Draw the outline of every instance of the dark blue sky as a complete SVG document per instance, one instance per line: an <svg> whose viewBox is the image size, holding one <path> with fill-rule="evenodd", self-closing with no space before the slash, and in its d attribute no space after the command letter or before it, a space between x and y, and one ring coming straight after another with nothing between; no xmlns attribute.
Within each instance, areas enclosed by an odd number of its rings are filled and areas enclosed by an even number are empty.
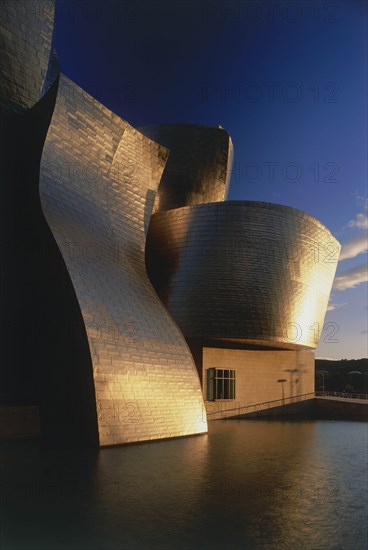
<svg viewBox="0 0 368 550"><path fill-rule="evenodd" d="M344 247L326 321L337 325L337 333L329 339L334 324L324 329L316 357L367 357L367 313L366 260L367 196L367 3L362 0L330 1L171 1L56 1L55 46L58 52L62 71L102 103L134 126L162 122L187 122L211 125L221 124L231 133L236 155L229 199L263 200L296 207L316 217L332 231Z"/></svg>

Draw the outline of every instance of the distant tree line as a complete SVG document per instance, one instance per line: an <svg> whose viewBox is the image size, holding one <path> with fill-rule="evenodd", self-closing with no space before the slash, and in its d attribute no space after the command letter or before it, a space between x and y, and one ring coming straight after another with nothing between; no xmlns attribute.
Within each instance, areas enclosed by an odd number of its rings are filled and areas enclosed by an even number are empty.
<svg viewBox="0 0 368 550"><path fill-rule="evenodd" d="M324 385L325 391L330 391L364 393L368 393L368 358L348 360L347 359L335 360L316 359L315 364L315 384L316 390L322 390Z"/></svg>

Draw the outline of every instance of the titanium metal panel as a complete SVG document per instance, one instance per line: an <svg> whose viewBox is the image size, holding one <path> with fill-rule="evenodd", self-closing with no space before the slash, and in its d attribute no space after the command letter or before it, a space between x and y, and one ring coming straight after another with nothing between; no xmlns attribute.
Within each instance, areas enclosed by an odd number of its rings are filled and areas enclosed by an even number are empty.
<svg viewBox="0 0 368 550"><path fill-rule="evenodd" d="M14 109L30 108L39 100L43 92L52 46L54 11L54 0L19 0L13 1L7 0L0 3L0 101L9 105Z"/></svg>
<svg viewBox="0 0 368 550"><path fill-rule="evenodd" d="M85 331L75 294L59 251L43 215L39 197L39 167L44 142L53 113L57 89L58 69L55 56L49 63L54 6L52 1L5 1L0 3L0 39L2 48L0 54L0 161L1 167L0 190L0 315L1 352L0 371L2 383L0 387L0 403L19 407L36 405L40 408L43 436L47 439L56 437L57 441L73 441L95 443L97 427L94 393L91 387L91 374L90 356L86 343ZM63 404L57 397L63 394ZM73 384L68 383L72 372Z"/></svg>
<svg viewBox="0 0 368 550"><path fill-rule="evenodd" d="M147 277L144 258L146 233L157 189L167 156L167 150L148 139L100 104L62 74L60 78L57 98L42 157L40 187L43 212L60 249L73 284L86 328L92 362L97 408L100 446L187 435L206 432L207 428L199 379L192 357L182 335L156 294Z"/></svg>
<svg viewBox="0 0 368 550"><path fill-rule="evenodd" d="M231 138L227 131L220 127L210 127L191 124L168 124L146 126L139 128L142 133L170 150L169 158L165 167L153 209L153 213L180 207L226 200L230 181L233 158L233 147Z"/></svg>
<svg viewBox="0 0 368 550"><path fill-rule="evenodd" d="M340 245L327 229L314 218L296 209L275 204L246 201L230 201L180 208L154 214L151 219L147 244L147 271L155 288L187 339L217 340L290 349L315 348L319 340L340 250Z"/></svg>

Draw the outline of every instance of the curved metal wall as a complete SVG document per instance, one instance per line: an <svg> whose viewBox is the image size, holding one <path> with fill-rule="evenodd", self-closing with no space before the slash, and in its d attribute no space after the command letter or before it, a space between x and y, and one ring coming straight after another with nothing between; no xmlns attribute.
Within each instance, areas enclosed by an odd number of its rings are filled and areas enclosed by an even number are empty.
<svg viewBox="0 0 368 550"><path fill-rule="evenodd" d="M165 167L153 209L153 213L179 207L226 200L230 181L233 158L233 147L231 138L227 131L220 127L211 127L189 124L147 125L139 129L142 133L170 150L169 158Z"/></svg>
<svg viewBox="0 0 368 550"><path fill-rule="evenodd" d="M105 445L202 433L207 429L199 380L192 357L181 333L160 301L147 277L144 259L145 238L157 187L166 161L167 151L132 128L65 77L61 75L55 108L42 156L40 190L42 207L47 221L61 251L75 289L86 328L92 359L98 418L100 444Z"/></svg>
<svg viewBox="0 0 368 550"><path fill-rule="evenodd" d="M78 303L66 266L42 212L39 194L40 161L46 136L53 113L57 92L59 71L55 54L50 60L54 6L52 1L2 2L0 6L0 31L1 49L0 68L2 75L0 86L0 158L1 170L0 193L0 262L3 268L0 274L0 319L2 360L0 364L1 380L0 403L15 406L38 405L42 435L44 440L93 445L98 444L96 404L92 375L92 366L85 328Z"/></svg>
<svg viewBox="0 0 368 550"><path fill-rule="evenodd" d="M316 348L322 327L341 246L327 229L314 218L296 209L275 204L245 201L229 201L181 208L152 215L148 236L146 256L147 268L151 281L187 339L210 339L291 349Z"/></svg>
<svg viewBox="0 0 368 550"><path fill-rule="evenodd" d="M10 1L2 2L0 8L1 23L0 28L0 97L2 102L10 103L13 108L31 108L41 97L47 72L52 46L54 11L54 0L44 0L33 1L25 0L17 0L16 2Z"/></svg>

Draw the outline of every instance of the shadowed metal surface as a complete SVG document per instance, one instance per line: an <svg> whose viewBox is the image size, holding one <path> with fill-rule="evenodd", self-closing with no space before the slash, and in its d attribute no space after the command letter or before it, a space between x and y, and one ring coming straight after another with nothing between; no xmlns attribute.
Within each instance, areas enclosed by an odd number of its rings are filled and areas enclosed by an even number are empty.
<svg viewBox="0 0 368 550"><path fill-rule="evenodd" d="M156 191L167 157L167 150L143 136L65 77L61 75L55 108L42 156L40 191L43 211L60 249L74 286L86 327L92 359L98 418L100 444L105 445L201 433L207 429L199 380L192 357L182 335L158 298L147 277L144 259L145 237Z"/></svg>
<svg viewBox="0 0 368 550"><path fill-rule="evenodd" d="M97 444L97 424L91 362L83 321L72 284L59 250L42 213L39 194L39 170L42 150L53 112L57 92L58 68L55 54L49 63L54 6L52 2L21 1L0 3L2 48L0 61L2 77L0 87L0 159L1 169L0 192L0 291L1 375L0 402L20 411L39 406L42 434L48 441Z"/></svg>
<svg viewBox="0 0 368 550"><path fill-rule="evenodd" d="M165 167L153 209L153 213L180 207L226 200L230 181L233 158L233 147L231 138L227 131L220 127L211 127L189 124L147 125L139 129L142 133L170 150L169 157Z"/></svg>
<svg viewBox="0 0 368 550"><path fill-rule="evenodd" d="M0 7L0 95L1 101L11 105L13 109L31 108L40 98L44 87L52 46L54 11L54 0L18 0L1 2Z"/></svg>
<svg viewBox="0 0 368 550"><path fill-rule="evenodd" d="M246 201L230 201L180 208L152 215L147 242L147 269L153 284L187 339L209 339L290 349L315 348L319 340L340 250L340 245L327 229L314 218L296 209L275 204Z"/></svg>
<svg viewBox="0 0 368 550"><path fill-rule="evenodd" d="M144 262L145 237L157 188L168 152L132 128L63 76L59 79L57 56L52 50L54 3L48 0L33 1L1 2L0 46L0 93L3 175L1 188L2 230L0 240L1 259L7 264L5 274L0 273L1 327L7 327L8 336L3 346L4 364L2 372L6 388L2 388L2 401L18 404L40 403L43 433L62 439L69 431L90 443L96 441L97 423L99 443L103 445L190 434L207 431L199 381L191 355L183 337L155 293L147 277ZM39 165L43 146L40 191L43 213L38 195ZM19 340L25 345L18 352Z"/></svg>

